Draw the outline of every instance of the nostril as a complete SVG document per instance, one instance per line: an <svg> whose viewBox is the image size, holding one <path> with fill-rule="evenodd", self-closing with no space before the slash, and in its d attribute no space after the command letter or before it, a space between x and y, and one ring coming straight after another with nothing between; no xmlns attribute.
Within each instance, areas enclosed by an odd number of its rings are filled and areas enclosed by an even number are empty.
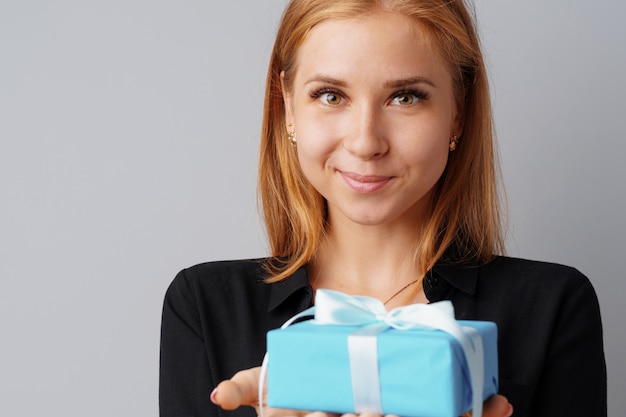
<svg viewBox="0 0 626 417"><path fill-rule="evenodd" d="M351 140L344 141L344 146L351 154L360 159L367 160L378 159L384 156L388 150L388 146L385 140L366 138L361 137Z"/></svg>

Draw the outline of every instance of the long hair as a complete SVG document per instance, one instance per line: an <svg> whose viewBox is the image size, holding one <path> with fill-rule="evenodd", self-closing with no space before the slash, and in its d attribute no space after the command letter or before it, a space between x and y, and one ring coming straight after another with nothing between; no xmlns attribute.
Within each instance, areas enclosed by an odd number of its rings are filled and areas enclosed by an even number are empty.
<svg viewBox="0 0 626 417"><path fill-rule="evenodd" d="M416 262L422 271L427 271L453 247L456 261L486 262L496 255L504 252L499 195L499 169L494 144L489 87L479 40L470 9L463 0L292 0L284 12L272 53L267 78L260 149L259 182L258 192L271 252L266 268L269 274L268 283L283 280L314 257L324 236L327 215L325 201L304 176L300 168L295 148L288 139L280 75L283 70L286 89L291 88L297 64L296 54L311 29L321 22L330 19L352 18L375 12L395 12L412 18L425 28L434 51L450 69L457 107L462 118L463 130L457 150L450 153L447 165L435 188L429 218L420 233L416 232L415 251Z"/></svg>

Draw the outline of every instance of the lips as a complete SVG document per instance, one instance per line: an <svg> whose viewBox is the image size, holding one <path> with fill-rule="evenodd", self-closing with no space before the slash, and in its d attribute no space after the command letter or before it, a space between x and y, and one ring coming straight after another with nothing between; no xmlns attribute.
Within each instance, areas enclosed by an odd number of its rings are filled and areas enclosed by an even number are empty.
<svg viewBox="0 0 626 417"><path fill-rule="evenodd" d="M372 193L377 191L384 187L388 183L390 182L393 177L388 176L368 175L362 175L350 172L339 171L345 183L353 190L360 193Z"/></svg>

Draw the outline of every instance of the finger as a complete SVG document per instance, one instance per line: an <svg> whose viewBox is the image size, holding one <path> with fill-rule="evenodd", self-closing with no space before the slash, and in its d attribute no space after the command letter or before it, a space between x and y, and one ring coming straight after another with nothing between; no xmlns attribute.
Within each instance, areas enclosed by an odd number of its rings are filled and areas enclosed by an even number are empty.
<svg viewBox="0 0 626 417"><path fill-rule="evenodd" d="M370 412L360 413L360 417L383 417L379 414L373 413Z"/></svg>
<svg viewBox="0 0 626 417"><path fill-rule="evenodd" d="M226 410L233 410L243 405L258 406L258 388L260 372L260 367L239 371L229 380L222 381L217 387L213 397L217 405Z"/></svg>
<svg viewBox="0 0 626 417"><path fill-rule="evenodd" d="M339 417L339 415L337 414L329 413L318 411L314 412L307 413L304 417Z"/></svg>
<svg viewBox="0 0 626 417"><path fill-rule="evenodd" d="M513 410L512 406L504 396L500 395L494 395L487 400L484 405L483 417L508 417L512 415Z"/></svg>

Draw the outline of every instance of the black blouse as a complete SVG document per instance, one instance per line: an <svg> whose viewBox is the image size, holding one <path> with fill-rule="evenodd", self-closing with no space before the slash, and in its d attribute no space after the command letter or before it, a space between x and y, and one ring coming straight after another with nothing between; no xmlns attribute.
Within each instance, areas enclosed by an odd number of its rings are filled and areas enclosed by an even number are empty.
<svg viewBox="0 0 626 417"><path fill-rule="evenodd" d="M432 302L451 299L457 319L494 321L498 326L500 392L513 404L515 417L540 417L569 416L606 417L606 376L601 321L597 297L589 280L577 270L560 265L503 257L499 257L486 265L476 266L439 263L427 276L424 283L425 296ZM160 413L162 417L220 416L227 417L256 417L251 406L228 412L212 404L208 396L217 384L240 370L260 365L265 351L267 330L279 327L288 319L311 305L312 293L305 267L286 280L272 285L263 283L262 259L205 263L181 271L171 284L165 297L162 320L160 375Z"/></svg>

